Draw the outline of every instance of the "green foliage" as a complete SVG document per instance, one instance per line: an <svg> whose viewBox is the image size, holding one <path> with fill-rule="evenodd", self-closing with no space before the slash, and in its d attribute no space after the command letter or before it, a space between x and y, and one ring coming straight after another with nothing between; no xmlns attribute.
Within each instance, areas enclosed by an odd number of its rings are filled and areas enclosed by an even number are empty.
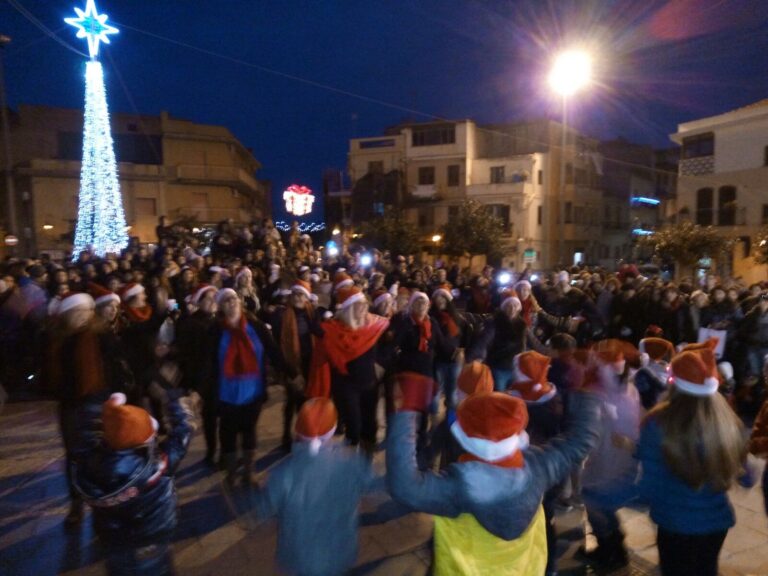
<svg viewBox="0 0 768 576"><path fill-rule="evenodd" d="M496 259L501 255L503 224L501 220L491 215L483 204L473 200L466 200L459 208L457 216L451 218L442 230L442 251L453 256L472 256L484 254L490 259Z"/></svg>
<svg viewBox="0 0 768 576"><path fill-rule="evenodd" d="M365 223L362 228L362 232L365 244L383 251L388 249L392 255L399 255L414 254L418 252L420 246L416 227L405 219L401 211L389 207L383 215L370 222Z"/></svg>
<svg viewBox="0 0 768 576"><path fill-rule="evenodd" d="M656 254L661 257L673 260L685 267L693 266L703 257L716 258L732 246L733 239L720 235L714 227L696 225L690 222L685 222L659 230L652 235L645 237L640 240L641 245L653 248Z"/></svg>
<svg viewBox="0 0 768 576"><path fill-rule="evenodd" d="M753 252L753 259L758 264L768 264L768 226L764 226L756 236Z"/></svg>

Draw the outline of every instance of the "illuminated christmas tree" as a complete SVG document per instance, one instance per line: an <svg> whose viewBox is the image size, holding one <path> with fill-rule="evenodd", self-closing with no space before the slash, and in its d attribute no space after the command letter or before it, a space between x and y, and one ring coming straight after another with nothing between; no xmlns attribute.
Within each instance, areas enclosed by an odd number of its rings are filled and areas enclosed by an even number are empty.
<svg viewBox="0 0 768 576"><path fill-rule="evenodd" d="M118 33L117 29L106 24L107 15L97 13L94 0L87 0L85 11L75 8L78 17L64 19L67 23L78 28L77 37L87 39L90 57L86 65L86 91L84 121L83 150L77 220L73 254L74 259L84 250L90 250L100 256L110 253L118 252L128 245L125 217L117 172L117 167L110 125L102 66L98 59L99 42L110 43L107 35Z"/></svg>

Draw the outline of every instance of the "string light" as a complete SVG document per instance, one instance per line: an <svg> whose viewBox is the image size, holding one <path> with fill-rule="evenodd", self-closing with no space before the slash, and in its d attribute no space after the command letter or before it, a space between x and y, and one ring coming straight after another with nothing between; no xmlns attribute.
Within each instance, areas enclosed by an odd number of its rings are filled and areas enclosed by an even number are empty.
<svg viewBox="0 0 768 576"><path fill-rule="evenodd" d="M67 18L66 22L78 28L77 38L87 38L91 60L86 64L85 103L83 145L78 211L73 254L75 260L81 251L91 250L99 256L119 252L128 245L127 227L117 172L117 166L106 98L103 69L97 59L99 42L110 43L107 34L117 33L117 29L105 24L107 16L98 14L93 0L88 0L85 12L75 7L78 18Z"/></svg>
<svg viewBox="0 0 768 576"><path fill-rule="evenodd" d="M300 223L298 228L299 232L304 233L312 233L321 231L325 229L326 227L325 223L317 223L311 222L309 223ZM291 230L291 224L285 221L279 221L275 223L275 228L282 231L287 232Z"/></svg>

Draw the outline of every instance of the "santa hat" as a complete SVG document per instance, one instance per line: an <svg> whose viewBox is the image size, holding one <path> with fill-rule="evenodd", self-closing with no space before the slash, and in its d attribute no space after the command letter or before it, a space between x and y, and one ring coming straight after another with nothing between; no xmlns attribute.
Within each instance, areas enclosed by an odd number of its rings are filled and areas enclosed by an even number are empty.
<svg viewBox="0 0 768 576"><path fill-rule="evenodd" d="M451 290L451 285L446 283L445 284L441 284L438 288L433 291L432 296L433 301L436 296L442 296L449 302L453 300L453 296Z"/></svg>
<svg viewBox="0 0 768 576"><path fill-rule="evenodd" d="M238 272L235 277L235 283L237 284L241 278L246 277L249 279L252 279L253 273L249 267L243 266Z"/></svg>
<svg viewBox="0 0 768 576"><path fill-rule="evenodd" d="M297 292L302 294L311 300L312 296L311 287L310 283L299 279L294 284L291 288L292 292Z"/></svg>
<svg viewBox="0 0 768 576"><path fill-rule="evenodd" d="M688 344L683 347L681 351L684 352L688 351L697 352L705 350L714 351L717 347L719 340L717 337L711 337L703 342L698 343L694 343Z"/></svg>
<svg viewBox="0 0 768 576"><path fill-rule="evenodd" d="M302 274L306 272L310 271L310 270L309 266L305 265L301 265L298 270L298 274Z"/></svg>
<svg viewBox="0 0 768 576"><path fill-rule="evenodd" d="M507 306L512 305L518 309L522 309L522 305L519 299L515 290L511 288L505 288L501 293L501 298L500 309L504 310Z"/></svg>
<svg viewBox="0 0 768 576"><path fill-rule="evenodd" d="M116 294L105 287L99 284L92 282L88 282L88 289L90 294L94 299L96 307L106 305L111 302L120 303L120 297Z"/></svg>
<svg viewBox="0 0 768 576"><path fill-rule="evenodd" d="M322 445L333 437L337 426L338 414L333 402L329 398L318 397L307 400L302 406L299 412L295 426L295 431L298 439L309 442L310 453L317 454Z"/></svg>
<svg viewBox="0 0 768 576"><path fill-rule="evenodd" d="M492 463L507 459L529 446L528 436L525 431L528 421L528 412L524 401L506 394L495 392L472 395L462 402L457 409L457 419L451 427L452 434L465 450L476 457L486 462Z"/></svg>
<svg viewBox="0 0 768 576"><path fill-rule="evenodd" d="M93 299L89 294L78 292L74 293L70 293L62 298L57 308L57 314L62 314L70 310L77 308L85 308L92 309L96 306Z"/></svg>
<svg viewBox="0 0 768 576"><path fill-rule="evenodd" d="M532 290L532 287L530 282L526 280L519 280L515 285L515 289L519 291L520 288L525 287L530 291Z"/></svg>
<svg viewBox="0 0 768 576"><path fill-rule="evenodd" d="M411 291L411 289L405 286L399 285L396 290L396 294L399 298L401 296L410 297Z"/></svg>
<svg viewBox="0 0 768 576"><path fill-rule="evenodd" d="M197 305L207 292L212 291L215 296L218 290L215 286L207 284L202 284L197 287L195 292L191 295L190 301L193 305Z"/></svg>
<svg viewBox="0 0 768 576"><path fill-rule="evenodd" d="M343 310L357 302L362 302L366 300L365 296L362 292L360 288L353 285L345 286L339 289L337 293L337 310Z"/></svg>
<svg viewBox="0 0 768 576"><path fill-rule="evenodd" d="M668 360L674 353L674 345L666 339L654 337L643 338L639 343L639 351L648 355L649 358L657 362L663 360Z"/></svg>
<svg viewBox="0 0 768 576"><path fill-rule="evenodd" d="M231 288L223 288L217 292L215 300L218 306L226 299L230 297L238 298L237 292Z"/></svg>
<svg viewBox="0 0 768 576"><path fill-rule="evenodd" d="M555 386L547 380L547 375L551 361L549 357L534 351L528 351L515 356L513 362L514 377L512 383L506 388L509 393L522 399L529 403L543 403L554 397L557 391Z"/></svg>
<svg viewBox="0 0 768 576"><path fill-rule="evenodd" d="M594 355L598 362L612 366L618 375L623 373L626 365L626 358L625 354L626 350L625 342L618 339L605 339L597 343L594 348Z"/></svg>
<svg viewBox="0 0 768 576"><path fill-rule="evenodd" d="M334 291L338 291L342 288L354 285L354 281L343 269L338 269L334 276L333 287Z"/></svg>
<svg viewBox="0 0 768 576"><path fill-rule="evenodd" d="M410 310L416 301L422 299L429 302L429 297L423 292L415 290L409 294L410 296L408 302L408 309Z"/></svg>
<svg viewBox="0 0 768 576"><path fill-rule="evenodd" d="M701 350L697 352L688 351L683 352L674 357L671 364L674 386L679 392L689 395L701 397L706 396L711 396L717 393L719 386L719 382L716 376L717 367L714 353L710 350Z"/></svg>
<svg viewBox="0 0 768 576"><path fill-rule="evenodd" d="M473 394L493 391L494 385L492 373L489 367L483 363L478 361L474 361L467 364L463 369L458 378L456 395L459 403Z"/></svg>
<svg viewBox="0 0 768 576"><path fill-rule="evenodd" d="M147 411L139 407L126 405L126 396L121 393L114 393L102 406L102 421L104 438L109 447L115 450L123 450L135 448L146 444L154 437L158 428L158 423Z"/></svg>
<svg viewBox="0 0 768 576"><path fill-rule="evenodd" d="M372 293L373 303L373 307L377 306L385 301L390 301L393 299L391 293L383 288L379 288Z"/></svg>
<svg viewBox="0 0 768 576"><path fill-rule="evenodd" d="M144 292L145 292L144 286L138 283L129 283L123 287L120 293L120 298L122 302L126 302Z"/></svg>

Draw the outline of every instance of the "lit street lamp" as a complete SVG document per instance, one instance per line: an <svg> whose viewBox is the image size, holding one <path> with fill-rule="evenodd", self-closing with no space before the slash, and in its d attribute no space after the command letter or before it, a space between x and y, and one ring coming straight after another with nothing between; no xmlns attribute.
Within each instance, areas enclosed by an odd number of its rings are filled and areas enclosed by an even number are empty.
<svg viewBox="0 0 768 576"><path fill-rule="evenodd" d="M568 98L588 86L592 78L592 58L588 53L578 50L571 50L560 53L556 58L548 78L550 86L554 92L560 95L562 99L562 126L560 184L558 191L557 206L559 225L557 263L563 266L564 250L564 197L566 169L565 152L567 140L567 104Z"/></svg>
<svg viewBox="0 0 768 576"><path fill-rule="evenodd" d="M10 235L15 235L18 233L15 200L15 193L13 175L13 162L11 154L10 135L10 131L5 93L3 61L3 57L4 47L11 43L11 38L6 35L0 34L0 119L2 119L2 131L5 162L6 194L6 201L7 219L6 224ZM12 247L16 244L8 244Z"/></svg>
<svg viewBox="0 0 768 576"><path fill-rule="evenodd" d="M438 248L439 244L443 237L439 234L434 234L431 238L431 239L434 244L434 254L435 264L436 266L438 255Z"/></svg>

